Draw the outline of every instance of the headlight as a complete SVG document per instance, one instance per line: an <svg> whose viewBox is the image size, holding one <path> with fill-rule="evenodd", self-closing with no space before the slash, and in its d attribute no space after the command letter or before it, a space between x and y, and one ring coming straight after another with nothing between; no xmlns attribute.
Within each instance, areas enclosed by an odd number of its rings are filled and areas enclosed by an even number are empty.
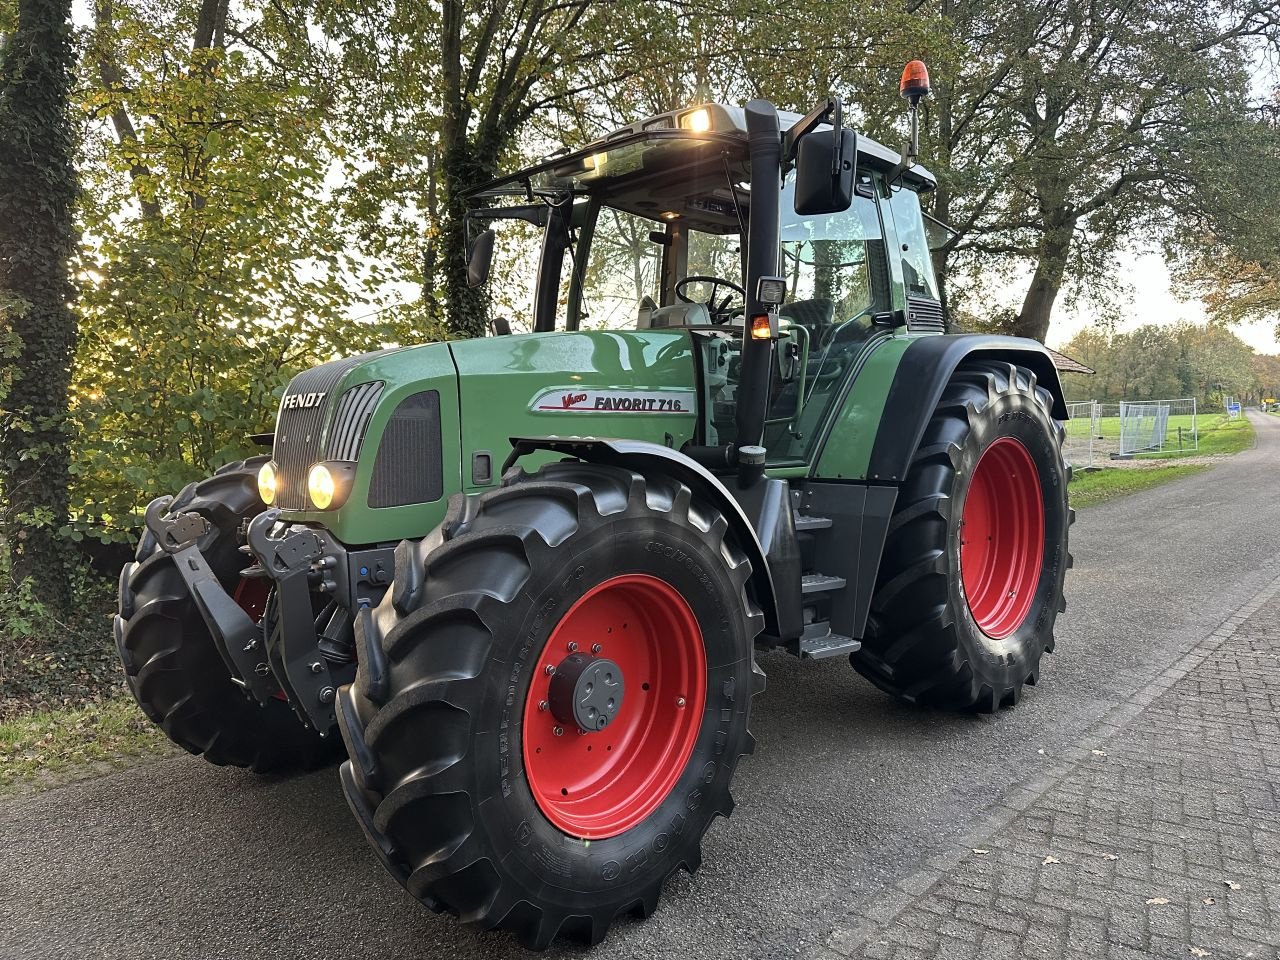
<svg viewBox="0 0 1280 960"><path fill-rule="evenodd" d="M269 461L260 468L257 478L258 492L263 503L269 506L275 501L277 494L277 474L274 462Z"/></svg>
<svg viewBox="0 0 1280 960"><path fill-rule="evenodd" d="M336 509L342 506L350 492L355 470L355 463L342 461L329 461L315 464L309 472L307 484L309 497L312 504L318 510Z"/></svg>

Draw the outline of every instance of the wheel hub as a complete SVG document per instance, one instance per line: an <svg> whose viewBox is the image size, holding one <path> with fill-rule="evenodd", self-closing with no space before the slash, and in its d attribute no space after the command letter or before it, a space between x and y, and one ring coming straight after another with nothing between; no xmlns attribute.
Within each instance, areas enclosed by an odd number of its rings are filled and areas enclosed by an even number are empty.
<svg viewBox="0 0 1280 960"><path fill-rule="evenodd" d="M548 699L551 712L559 722L565 725L575 725L582 734L599 732L615 719L621 707L624 690L623 676L620 667L609 659L595 657L580 653L572 653L560 662L550 682Z"/></svg>

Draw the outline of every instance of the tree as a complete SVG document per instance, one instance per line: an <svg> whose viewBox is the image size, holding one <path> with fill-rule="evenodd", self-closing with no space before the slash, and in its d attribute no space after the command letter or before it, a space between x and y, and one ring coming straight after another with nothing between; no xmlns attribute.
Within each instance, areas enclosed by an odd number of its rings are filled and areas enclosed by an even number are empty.
<svg viewBox="0 0 1280 960"><path fill-rule="evenodd" d="M577 98L630 76L639 65L638 48L658 44L643 27L650 3L595 0L535 0L518 4L503 0L469 3L447 0L438 8L415 0L388 0L376 5L331 2L320 10L327 34L342 44L344 73L352 82L347 120L366 159L359 164L367 171L344 196L371 223L399 203L410 211L394 225L395 240L412 240L406 247L420 256L425 275L424 298L429 312L446 317L450 335L483 336L487 320L485 293L466 286L466 193L498 175L502 160L520 156L527 144L520 139L534 119L572 108Z"/></svg>
<svg viewBox="0 0 1280 960"><path fill-rule="evenodd" d="M379 263L357 256L353 231L325 182L343 169L345 146L331 137L336 95L332 61L308 37L307 5L281 1L232 12L223 0L190 0L159 7L99 1L87 59L96 81L85 89L85 111L110 123L90 125L84 144L87 191L81 213L87 239L79 264L86 277L80 302L86 326L76 363L75 513L99 534L120 535L137 530L141 505L254 451L247 435L270 429L278 396L292 374L317 362L425 334L370 293L389 276Z"/></svg>
<svg viewBox="0 0 1280 960"><path fill-rule="evenodd" d="M1254 132L1247 62L1258 46L1280 47L1280 6L1273 0L1230 3L1195 0L1043 0L1012 6L979 0L938 0L921 8L945 23L954 43L940 48L932 62L935 96L928 105L924 157L942 173L934 212L959 230L934 256L937 270L957 294L987 295L993 270L1007 278L1019 263L1032 272L1008 332L1044 340L1059 295L1072 286L1104 295L1111 286L1115 252L1134 239L1180 240L1179 223L1198 217L1211 174L1204 155L1227 156Z"/></svg>
<svg viewBox="0 0 1280 960"><path fill-rule="evenodd" d="M68 269L76 244L72 208L78 192L73 162L74 133L69 111L73 53L70 0L20 0L17 23L0 53L0 315L4 323L7 395L0 410L0 481L3 485L3 528L14 580L32 578L40 598L56 608L66 607L69 549L60 532L67 522L69 471L67 420L71 358L76 339L76 318L70 307L74 292Z"/></svg>

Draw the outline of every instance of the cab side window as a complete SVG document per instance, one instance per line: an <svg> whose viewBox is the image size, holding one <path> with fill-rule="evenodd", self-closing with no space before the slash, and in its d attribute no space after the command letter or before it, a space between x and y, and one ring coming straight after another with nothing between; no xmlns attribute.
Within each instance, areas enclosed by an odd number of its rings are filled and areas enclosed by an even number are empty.
<svg viewBox="0 0 1280 960"><path fill-rule="evenodd" d="M900 247L900 254L906 296L938 300L938 289L927 241L918 194L902 185L890 188L887 206L891 214Z"/></svg>

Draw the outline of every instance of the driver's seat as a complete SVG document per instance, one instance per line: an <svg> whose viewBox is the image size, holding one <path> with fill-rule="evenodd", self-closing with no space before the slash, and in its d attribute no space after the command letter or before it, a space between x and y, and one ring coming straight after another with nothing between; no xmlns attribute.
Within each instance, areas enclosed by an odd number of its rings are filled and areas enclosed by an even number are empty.
<svg viewBox="0 0 1280 960"><path fill-rule="evenodd" d="M710 312L705 303L677 303L666 307L641 309L636 329L660 329L691 326L703 326L712 324Z"/></svg>

